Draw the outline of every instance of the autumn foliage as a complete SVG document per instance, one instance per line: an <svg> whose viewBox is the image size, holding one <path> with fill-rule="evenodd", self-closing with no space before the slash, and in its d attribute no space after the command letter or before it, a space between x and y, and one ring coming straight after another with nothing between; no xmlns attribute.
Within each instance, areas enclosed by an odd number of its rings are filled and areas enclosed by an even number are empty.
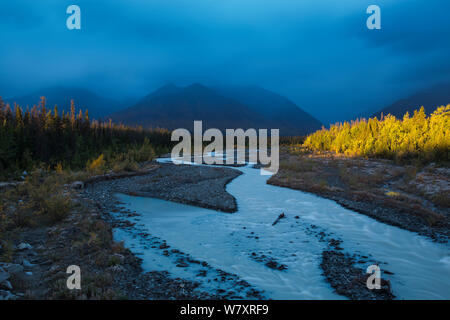
<svg viewBox="0 0 450 320"><path fill-rule="evenodd" d="M415 111L412 118L407 112L401 120L389 114L380 120L375 117L368 120L364 119L332 125L329 129L323 128L307 137L303 146L315 151L329 151L352 156L376 157L400 160L409 159L418 159L425 162L434 161L441 161L448 162L450 150L450 105L438 107L431 115L427 116L423 107Z"/></svg>

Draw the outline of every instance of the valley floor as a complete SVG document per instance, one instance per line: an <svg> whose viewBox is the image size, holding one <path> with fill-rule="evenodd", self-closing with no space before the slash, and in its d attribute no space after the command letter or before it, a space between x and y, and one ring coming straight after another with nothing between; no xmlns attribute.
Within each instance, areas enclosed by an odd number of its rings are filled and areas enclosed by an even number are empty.
<svg viewBox="0 0 450 320"><path fill-rule="evenodd" d="M210 266L207 261L196 260L188 254L169 246L166 241L139 230L139 226L130 221L140 213L128 211L116 197L116 193L157 198L231 213L237 210L236 199L224 190L228 182L241 175L240 171L228 168L159 164L146 173L119 179L99 180L85 185L75 184L67 187L77 205L66 219L54 226L19 229L12 240L14 248L10 261L0 263L0 275L8 276L7 283L0 284L0 298L55 299L77 298L86 299L255 299L268 298L265 294L234 274ZM280 171L268 180L269 184L310 192L331 199L344 206L388 224L400 227L427 236L436 241L446 242L449 235L449 169L430 166L418 170L412 167L400 167L384 161L360 160L317 156L307 157L282 153ZM341 240L315 230L316 226L312 225L306 228L328 246L323 252L321 268L326 279L340 295L353 299L389 299L393 297L388 282L383 282L383 291L376 295L366 289L364 270L356 265L356 260L364 260L368 257L342 253ZM160 251L162 255L175 257L179 269L193 264L199 268L198 281L203 281L205 273L214 276L213 290L202 290L199 282L178 278L165 271L144 272L139 258L122 244L113 240L113 230L132 230L148 242L148 249ZM84 285L81 291L69 291L66 287L66 268L70 265L79 265L83 273ZM255 257L267 267L282 272L284 266L267 256Z"/></svg>

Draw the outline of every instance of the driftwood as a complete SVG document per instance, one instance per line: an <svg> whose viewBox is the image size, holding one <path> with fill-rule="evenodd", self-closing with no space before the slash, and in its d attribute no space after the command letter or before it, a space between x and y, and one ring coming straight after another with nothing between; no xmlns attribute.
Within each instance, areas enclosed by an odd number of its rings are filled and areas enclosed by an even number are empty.
<svg viewBox="0 0 450 320"><path fill-rule="evenodd" d="M0 190L6 190L12 188L14 188L22 184L24 184L24 182L0 182Z"/></svg>
<svg viewBox="0 0 450 320"><path fill-rule="evenodd" d="M83 186L84 187L89 184L97 183L97 182L109 180L125 178L145 175L156 169L160 167L159 165L155 165L148 169L142 170L143 171L132 172L116 173L112 173L94 176L89 178L84 181Z"/></svg>
<svg viewBox="0 0 450 320"><path fill-rule="evenodd" d="M283 213L281 213L278 217L273 223L272 226L276 225L282 218L285 218L285 214Z"/></svg>
<svg viewBox="0 0 450 320"><path fill-rule="evenodd" d="M154 165L147 169L134 172L111 173L100 175L93 176L88 178L84 181L76 181L70 184L64 185L64 187L74 189L83 189L86 185L91 184L102 181L117 179L139 176L145 175L156 169L160 167L159 165ZM0 191L6 190L12 188L14 188L25 183L22 181L16 181L12 182L0 182Z"/></svg>

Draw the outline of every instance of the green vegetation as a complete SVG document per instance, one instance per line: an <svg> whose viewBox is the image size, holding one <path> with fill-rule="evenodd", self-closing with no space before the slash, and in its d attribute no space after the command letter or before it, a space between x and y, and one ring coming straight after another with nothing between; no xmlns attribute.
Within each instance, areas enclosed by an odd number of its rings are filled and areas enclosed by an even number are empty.
<svg viewBox="0 0 450 320"><path fill-rule="evenodd" d="M172 145L169 131L162 129L144 129L140 127L130 127L110 122L90 121L88 111L75 113L75 107L72 100L71 112L60 114L56 105L53 111L46 109L46 101L43 96L39 105L25 111L20 106L15 105L13 110L0 99L0 178L17 178L23 170L29 171L37 167L44 167L58 170L67 169L83 169L87 166L87 170L100 171L105 168L113 168L119 162L125 161L124 169L135 167L135 162L151 160L156 154L165 153L169 151Z"/></svg>
<svg viewBox="0 0 450 320"><path fill-rule="evenodd" d="M399 161L413 159L417 159L422 162L429 162L433 161L448 162L450 151L450 105L438 107L428 118L423 107L419 111L415 111L411 118L407 112L402 119L398 119L391 115L386 116L380 120L376 118L364 119L332 125L329 129L323 128L307 137L303 146L313 151L329 151L344 154L348 156L357 156L387 158Z"/></svg>

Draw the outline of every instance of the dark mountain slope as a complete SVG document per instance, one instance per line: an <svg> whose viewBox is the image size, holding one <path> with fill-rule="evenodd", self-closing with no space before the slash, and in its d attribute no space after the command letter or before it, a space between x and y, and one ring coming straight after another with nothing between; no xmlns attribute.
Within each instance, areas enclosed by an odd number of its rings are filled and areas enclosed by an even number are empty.
<svg viewBox="0 0 450 320"><path fill-rule="evenodd" d="M193 130L193 120L203 120L203 129L212 128L217 128L221 130L229 128L254 128L265 127L266 123L262 117L254 113L247 107L232 99L222 96L214 90L208 88L200 84L194 84L186 87L179 87L172 85L167 85L150 94L133 106L124 110L112 114L111 118L115 121L131 125L141 125L147 127L159 127L171 129L182 128Z"/></svg>
<svg viewBox="0 0 450 320"><path fill-rule="evenodd" d="M216 89L225 96L232 98L249 107L253 112L261 114L264 118L268 120L271 128L280 128L281 134L285 136L296 135L301 135L312 132L321 128L322 124L316 119L301 109L290 100L280 95L257 86L250 87L234 87L222 88Z"/></svg>
<svg viewBox="0 0 450 320"><path fill-rule="evenodd" d="M279 128L281 136L305 134L320 128L321 123L303 111L287 99L276 94L258 87L242 88L211 89L200 84L196 84L185 87L179 87L169 84L148 95L132 107L110 115L114 121L121 122L126 124L169 128L167 129L184 128L192 130L194 120L203 120L203 129L216 128L223 130L229 128L265 128L270 129Z"/></svg>
<svg viewBox="0 0 450 320"><path fill-rule="evenodd" d="M383 115L391 114L399 118L403 118L404 113L409 112L411 116L414 111L418 109L422 106L424 106L427 113L428 114L432 113L437 107L442 105L446 105L450 103L450 82L445 84L440 84L427 89L410 96L410 97L403 99L397 101L391 105L381 110L373 115L374 116L380 117L381 113L385 114Z"/></svg>

